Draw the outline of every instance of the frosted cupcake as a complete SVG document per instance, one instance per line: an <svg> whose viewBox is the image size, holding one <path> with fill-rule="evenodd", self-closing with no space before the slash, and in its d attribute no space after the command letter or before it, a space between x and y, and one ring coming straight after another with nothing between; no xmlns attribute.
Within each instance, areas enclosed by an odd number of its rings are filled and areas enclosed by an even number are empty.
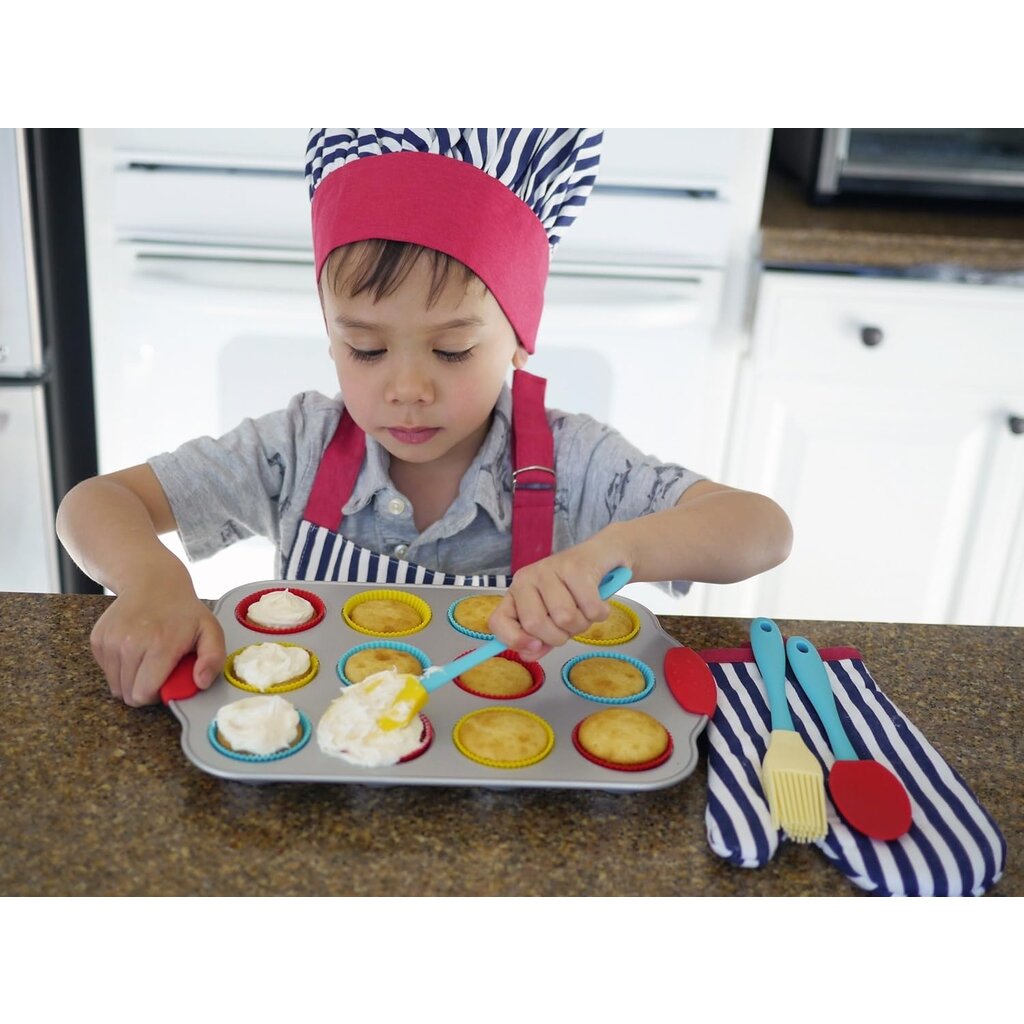
<svg viewBox="0 0 1024 1024"><path fill-rule="evenodd" d="M286 588L262 590L248 596L236 608L236 617L240 623L259 632L285 634L297 632L311 628L323 619L325 611L323 603L316 595L308 591Z"/></svg>
<svg viewBox="0 0 1024 1024"><path fill-rule="evenodd" d="M315 676L319 666L316 655L304 647L285 642L266 642L240 648L229 656L224 673L229 682L242 689L262 693L277 693L295 689L306 684Z"/></svg>
<svg viewBox="0 0 1024 1024"><path fill-rule="evenodd" d="M270 760L289 755L302 747L309 738L310 730L308 721L284 698L277 696L259 696L241 699L220 708L210 727L210 739L215 748L228 755L247 760Z"/></svg>

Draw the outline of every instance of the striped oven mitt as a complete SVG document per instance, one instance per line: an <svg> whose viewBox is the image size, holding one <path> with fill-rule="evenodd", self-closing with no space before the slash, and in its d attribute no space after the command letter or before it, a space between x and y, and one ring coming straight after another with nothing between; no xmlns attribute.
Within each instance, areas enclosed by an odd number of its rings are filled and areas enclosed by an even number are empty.
<svg viewBox="0 0 1024 1024"><path fill-rule="evenodd" d="M829 830L825 838L813 844L855 885L879 895L981 895L1001 877L1006 857L1006 843L1002 833L963 780L878 687L855 648L834 648L821 651L843 724L859 757L872 757L889 767L903 782L911 800L913 819L909 832L895 841L872 840L846 825L825 793ZM758 774L772 727L765 688L749 648L702 652L719 687L716 711L708 726L708 802L705 817L710 848L718 855L741 867L762 867L773 857L783 834L773 828ZM819 718L787 667L787 695L795 727L827 771L834 760Z"/></svg>

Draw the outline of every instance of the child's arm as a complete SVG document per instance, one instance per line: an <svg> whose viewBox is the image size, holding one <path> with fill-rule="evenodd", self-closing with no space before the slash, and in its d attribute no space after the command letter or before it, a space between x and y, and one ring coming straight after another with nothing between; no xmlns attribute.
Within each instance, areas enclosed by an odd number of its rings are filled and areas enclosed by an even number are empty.
<svg viewBox="0 0 1024 1024"><path fill-rule="evenodd" d="M198 656L193 677L200 688L207 688L221 669L225 655L224 634L215 616L197 597L185 566L161 543L158 536L176 528L175 518L156 476L146 464L84 481L67 493L57 513L57 534L68 552L85 573L118 595L93 628L91 639L92 650L107 679L112 693L134 707L158 701L160 687L182 656L194 650Z"/></svg>
<svg viewBox="0 0 1024 1024"><path fill-rule="evenodd" d="M695 582L728 583L748 578L780 564L788 556L792 541L791 523L783 510L768 497L703 480L690 486L672 508L629 521L612 523L584 542L518 570L506 598L491 616L490 628L507 646L530 659L538 658L609 614L609 606L598 597L597 587L604 574L620 564L631 568L634 581L690 580Z"/></svg>

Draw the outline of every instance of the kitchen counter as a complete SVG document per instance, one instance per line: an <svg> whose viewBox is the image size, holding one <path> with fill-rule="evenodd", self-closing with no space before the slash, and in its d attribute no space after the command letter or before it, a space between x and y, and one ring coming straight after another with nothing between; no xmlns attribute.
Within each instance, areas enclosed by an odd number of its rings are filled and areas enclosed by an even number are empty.
<svg viewBox="0 0 1024 1024"><path fill-rule="evenodd" d="M990 280L1024 285L1024 215L994 205L991 210L965 212L961 209L936 211L891 201L870 205L863 200L857 205L814 206L808 202L802 185L790 174L773 168L768 175L761 219L761 262L768 268L804 268L838 272L869 269L944 279Z"/></svg>
<svg viewBox="0 0 1024 1024"><path fill-rule="evenodd" d="M289 784L254 786L220 780L192 766L180 749L180 726L164 707L130 709L111 697L90 653L88 632L111 598L1 593L0 674L4 685L1 895L131 895L860 895L814 848L784 843L771 864L757 871L731 867L710 852L704 835L705 756L691 777L673 787L647 793ZM1022 678L1024 628L931 626L779 620L784 634L802 633L819 645L856 645L882 688L966 780L1002 830L1009 848L1007 869L991 895L1024 895L1024 874L1017 859L1022 837ZM674 616L661 618L667 632L694 649L744 646L750 620Z"/></svg>

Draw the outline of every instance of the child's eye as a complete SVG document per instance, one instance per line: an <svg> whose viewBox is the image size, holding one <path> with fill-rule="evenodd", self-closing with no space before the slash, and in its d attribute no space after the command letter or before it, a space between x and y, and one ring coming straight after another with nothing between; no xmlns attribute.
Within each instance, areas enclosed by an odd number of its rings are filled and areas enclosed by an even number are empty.
<svg viewBox="0 0 1024 1024"><path fill-rule="evenodd" d="M473 349L471 348L465 350L457 351L435 350L436 353L443 361L451 363L460 363L465 361L472 357Z"/></svg>
<svg viewBox="0 0 1024 1024"><path fill-rule="evenodd" d="M373 362L380 358L384 353L385 349L371 350L361 350L349 346L348 351L351 358L356 361L369 362Z"/></svg>

